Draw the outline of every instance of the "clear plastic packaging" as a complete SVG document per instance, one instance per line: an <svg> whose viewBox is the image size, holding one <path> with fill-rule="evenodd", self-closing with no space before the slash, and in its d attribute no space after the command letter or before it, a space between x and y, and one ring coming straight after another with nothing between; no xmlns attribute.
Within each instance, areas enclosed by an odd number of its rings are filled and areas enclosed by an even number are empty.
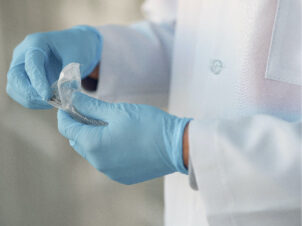
<svg viewBox="0 0 302 226"><path fill-rule="evenodd" d="M61 109L67 112L76 120L80 122L85 124L99 126L104 126L108 124L101 120L90 118L80 113L76 110L72 104L72 94L77 91L81 91L81 86L80 63L71 63L64 67L60 74L58 81L52 84L53 97L47 102L51 105L56 108Z"/></svg>

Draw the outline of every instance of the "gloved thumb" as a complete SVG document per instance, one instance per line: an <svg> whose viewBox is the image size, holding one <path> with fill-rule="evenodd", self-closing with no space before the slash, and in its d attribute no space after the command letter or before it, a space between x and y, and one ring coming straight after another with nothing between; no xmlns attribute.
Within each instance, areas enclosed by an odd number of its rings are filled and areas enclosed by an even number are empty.
<svg viewBox="0 0 302 226"><path fill-rule="evenodd" d="M113 108L111 105L114 105L97 99L84 94L80 92L75 92L72 97L72 104L74 107L79 113L84 115L90 118L99 119L105 121L109 120L110 114Z"/></svg>

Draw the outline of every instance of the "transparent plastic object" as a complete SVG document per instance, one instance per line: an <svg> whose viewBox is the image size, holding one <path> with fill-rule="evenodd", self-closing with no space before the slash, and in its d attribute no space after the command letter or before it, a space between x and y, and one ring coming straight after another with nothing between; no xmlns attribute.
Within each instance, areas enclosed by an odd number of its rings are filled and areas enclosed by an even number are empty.
<svg viewBox="0 0 302 226"><path fill-rule="evenodd" d="M58 81L52 84L52 88L53 94L52 98L47 102L55 108L61 109L67 112L76 120L82 123L89 125L101 126L105 126L108 124L101 120L90 118L80 113L76 110L72 104L72 94L77 91L81 92L81 85L80 64L78 63L71 63L64 67L60 74Z"/></svg>

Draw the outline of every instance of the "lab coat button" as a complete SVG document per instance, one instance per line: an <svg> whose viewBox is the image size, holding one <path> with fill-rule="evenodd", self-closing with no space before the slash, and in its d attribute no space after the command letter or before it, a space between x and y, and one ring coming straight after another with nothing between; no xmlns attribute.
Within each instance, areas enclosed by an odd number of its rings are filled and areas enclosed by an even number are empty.
<svg viewBox="0 0 302 226"><path fill-rule="evenodd" d="M223 68L223 62L220 60L215 59L215 60L212 61L210 67L212 73L216 75L220 74Z"/></svg>

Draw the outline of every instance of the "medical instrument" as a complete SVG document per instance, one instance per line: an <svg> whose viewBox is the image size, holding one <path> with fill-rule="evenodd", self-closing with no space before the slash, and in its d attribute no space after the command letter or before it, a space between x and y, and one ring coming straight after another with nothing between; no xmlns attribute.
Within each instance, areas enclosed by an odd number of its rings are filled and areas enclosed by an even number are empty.
<svg viewBox="0 0 302 226"><path fill-rule="evenodd" d="M105 126L109 124L101 120L94 119L86 116L77 111L77 110L72 104L72 97L74 92L81 92L81 84L80 63L71 63L64 67L60 74L59 78L51 87L53 94L52 98L47 102L51 105L56 108L61 109L67 112L76 120L82 123L89 125L101 126Z"/></svg>

